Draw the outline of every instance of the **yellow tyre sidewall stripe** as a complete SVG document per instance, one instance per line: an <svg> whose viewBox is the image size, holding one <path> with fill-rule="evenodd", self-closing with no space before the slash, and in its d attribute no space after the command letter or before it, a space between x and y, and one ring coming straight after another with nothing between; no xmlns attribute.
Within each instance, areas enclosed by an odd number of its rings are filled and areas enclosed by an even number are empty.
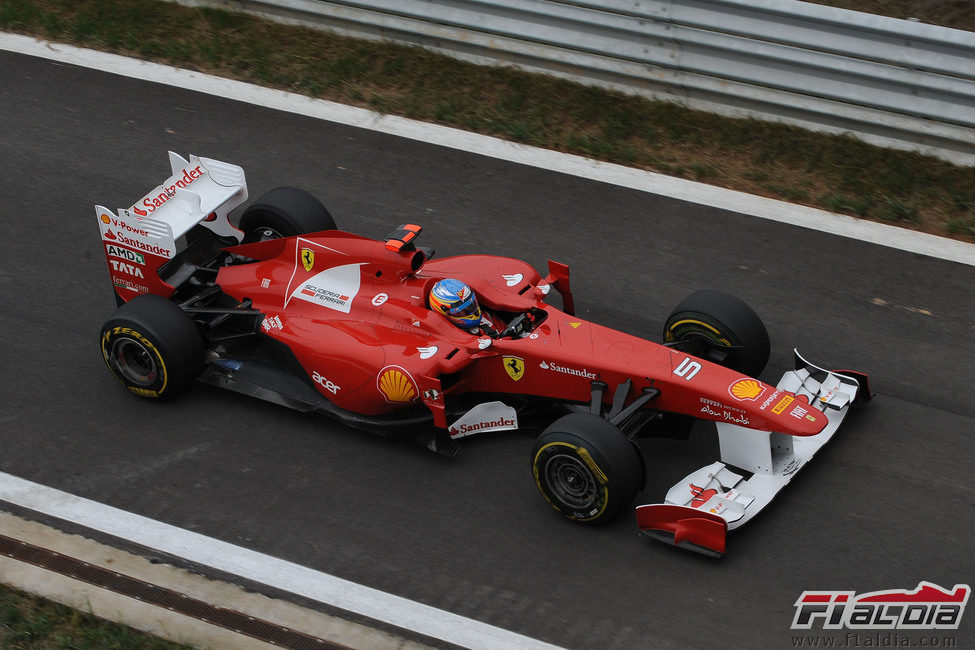
<svg viewBox="0 0 975 650"><path fill-rule="evenodd" d="M587 449L564 441L557 441L548 443L541 447L535 455L532 466L534 480L538 489L553 508L571 519L584 522L594 520L600 517L607 508L609 501L609 493L608 478L592 457ZM573 455L582 461L592 472L598 483L602 493L601 506L598 512L588 517L581 517L569 515L555 504L549 497L547 492L543 487L539 475L539 462L546 450L556 446L565 447Z"/></svg>
<svg viewBox="0 0 975 650"><path fill-rule="evenodd" d="M668 328L667 335L667 340L670 341L674 340L673 330L680 325L688 324L701 326L714 333L718 338L720 342L728 346L732 345L728 339L724 337L720 331L711 325L702 321L694 319L684 319L674 323Z"/></svg>
<svg viewBox="0 0 975 650"><path fill-rule="evenodd" d="M104 361L118 382L134 394L145 397L158 398L165 390L168 383L168 373L162 356L156 347L146 336L134 329L128 327L118 326L105 332L102 337L101 346ZM133 337L153 355L163 379L162 387L155 390L130 385L120 375L110 360L108 350L108 344L115 335L125 335Z"/></svg>

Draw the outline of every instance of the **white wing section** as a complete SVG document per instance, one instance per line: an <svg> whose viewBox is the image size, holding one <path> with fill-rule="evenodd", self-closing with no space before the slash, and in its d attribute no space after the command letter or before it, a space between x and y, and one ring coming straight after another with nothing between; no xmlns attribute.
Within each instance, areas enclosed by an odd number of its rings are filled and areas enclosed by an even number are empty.
<svg viewBox="0 0 975 650"><path fill-rule="evenodd" d="M248 195L244 170L236 165L190 154L189 161L174 152L169 152L169 161L172 173L170 177L144 196L127 210L119 210L118 215L123 218L168 224L173 239L178 239L196 225L201 224L220 236L233 237L240 241L242 233L231 225L228 218L230 212L245 201Z"/></svg>
<svg viewBox="0 0 975 650"><path fill-rule="evenodd" d="M829 372L806 361L796 352L797 369L784 374L776 387L804 397L810 408L818 409L827 416L828 424L819 434L802 437L752 429L728 423L716 422L722 459L690 474L670 489L663 504L650 504L637 507L638 523L650 536L708 554L723 555L725 531L739 527L763 509L837 431L860 392L862 399L869 399L869 389L852 373ZM751 474L747 479L731 467Z"/></svg>
<svg viewBox="0 0 975 650"><path fill-rule="evenodd" d="M118 214L114 214L105 207L95 205L102 241L110 245L121 245L135 250L169 259L175 255L175 242L170 226L164 221L146 217L137 217L124 210L119 210Z"/></svg>

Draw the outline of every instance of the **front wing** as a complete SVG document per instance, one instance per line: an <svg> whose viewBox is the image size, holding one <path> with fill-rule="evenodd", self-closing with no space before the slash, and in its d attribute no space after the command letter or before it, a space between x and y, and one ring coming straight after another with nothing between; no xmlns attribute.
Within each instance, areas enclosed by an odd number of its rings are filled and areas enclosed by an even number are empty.
<svg viewBox="0 0 975 650"><path fill-rule="evenodd" d="M836 432L853 403L869 400L870 393L865 374L844 371L829 372L806 361L795 350L796 370L786 372L776 388L797 394L796 404L804 398L808 403L795 410L802 417L802 408L816 408L827 416L828 424L819 434L805 437L756 430L728 423L717 422L721 459L690 474L668 491L664 503L637 506L636 510L638 526L649 536L691 550L717 557L724 554L727 531L743 525L768 504L774 497Z"/></svg>

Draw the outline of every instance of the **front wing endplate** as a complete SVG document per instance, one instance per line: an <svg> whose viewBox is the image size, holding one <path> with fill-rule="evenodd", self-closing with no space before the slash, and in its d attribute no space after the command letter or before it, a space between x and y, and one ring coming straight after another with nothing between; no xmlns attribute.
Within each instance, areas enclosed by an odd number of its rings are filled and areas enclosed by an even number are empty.
<svg viewBox="0 0 975 650"><path fill-rule="evenodd" d="M828 424L819 434L801 437L752 429L728 423L716 423L722 460L701 468L687 476L668 491L664 503L637 506L637 523L645 534L662 541L717 557L725 553L725 533L742 525L765 507L774 497L836 432L854 402L862 402L870 398L866 375L826 371L806 361L796 352L796 370L784 374L776 387L794 394L827 416Z"/></svg>

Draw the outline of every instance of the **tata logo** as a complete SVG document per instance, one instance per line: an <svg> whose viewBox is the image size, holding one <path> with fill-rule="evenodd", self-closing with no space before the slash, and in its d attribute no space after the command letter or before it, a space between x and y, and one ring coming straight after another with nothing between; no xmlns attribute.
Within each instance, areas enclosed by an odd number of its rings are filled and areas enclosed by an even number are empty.
<svg viewBox="0 0 975 650"><path fill-rule="evenodd" d="M118 271L137 278L144 278L142 271L136 266L112 259L109 261L114 271Z"/></svg>
<svg viewBox="0 0 975 650"><path fill-rule="evenodd" d="M301 259L303 266L304 270L310 272L313 268L315 255L313 250L309 248L302 248L301 253Z"/></svg>

